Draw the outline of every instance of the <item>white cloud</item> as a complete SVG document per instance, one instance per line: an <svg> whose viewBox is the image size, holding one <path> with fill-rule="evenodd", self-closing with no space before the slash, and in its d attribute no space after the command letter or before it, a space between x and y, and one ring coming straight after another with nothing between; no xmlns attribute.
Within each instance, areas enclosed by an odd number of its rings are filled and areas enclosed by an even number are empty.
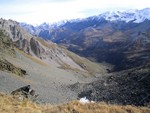
<svg viewBox="0 0 150 113"><path fill-rule="evenodd" d="M146 7L150 7L150 1L148 0L123 0L41 0L15 0L12 2L11 0L8 3L4 1L0 5L0 14L2 17L3 18L10 19L8 18L23 22L31 23L33 24L37 23L39 24L43 22L54 22L66 19L79 18L85 17L98 14L105 11L112 10L117 10L136 9L141 9Z"/></svg>

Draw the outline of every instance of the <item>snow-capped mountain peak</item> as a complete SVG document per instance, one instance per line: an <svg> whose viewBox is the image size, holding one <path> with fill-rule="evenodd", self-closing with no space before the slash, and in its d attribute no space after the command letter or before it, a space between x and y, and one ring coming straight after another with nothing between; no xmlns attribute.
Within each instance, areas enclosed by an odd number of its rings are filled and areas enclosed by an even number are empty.
<svg viewBox="0 0 150 113"><path fill-rule="evenodd" d="M150 8L144 8L146 9L138 10L134 10L120 11L107 12L99 15L99 18L103 17L104 18L109 21L123 21L128 22L133 21L135 23L140 23L146 20L146 19L150 20Z"/></svg>

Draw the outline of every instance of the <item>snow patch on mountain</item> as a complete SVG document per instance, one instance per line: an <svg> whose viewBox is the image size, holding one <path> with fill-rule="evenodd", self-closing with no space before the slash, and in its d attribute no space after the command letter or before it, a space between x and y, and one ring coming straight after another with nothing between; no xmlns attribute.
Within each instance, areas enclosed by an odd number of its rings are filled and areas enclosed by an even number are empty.
<svg viewBox="0 0 150 113"><path fill-rule="evenodd" d="M103 18L109 21L122 21L129 22L131 21L135 23L140 23L146 20L150 20L150 8L144 8L146 9L138 10L134 10L120 11L107 12L99 15L98 17L100 18L98 19Z"/></svg>
<svg viewBox="0 0 150 113"><path fill-rule="evenodd" d="M24 23L21 23L21 26L25 29L32 34L37 35L38 35L40 31L45 31L46 29L48 33L50 30L58 28L68 23L75 23L87 21L96 20L98 21L96 22L101 22L99 21L106 19L104 20L111 21L122 21L128 23L128 22L139 23L144 22L146 20L150 20L150 8L144 8L146 9L138 10L133 9L135 10L118 11L116 11L106 12L101 14L97 16L94 16L86 18L81 18L69 20L65 20L53 23L47 23L45 22L40 25L37 25L35 26ZM96 24L92 27L96 26L97 23Z"/></svg>

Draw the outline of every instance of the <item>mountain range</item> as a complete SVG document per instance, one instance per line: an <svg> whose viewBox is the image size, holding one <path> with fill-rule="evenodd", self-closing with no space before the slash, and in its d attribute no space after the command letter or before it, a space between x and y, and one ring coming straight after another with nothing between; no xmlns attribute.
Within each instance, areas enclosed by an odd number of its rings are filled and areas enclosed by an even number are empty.
<svg viewBox="0 0 150 113"><path fill-rule="evenodd" d="M92 16L87 18L81 19L66 20L58 22L57 22L50 24L45 22L40 25L37 25L35 26L24 23L21 23L22 28L23 27L31 33L34 34L38 34L37 29L41 29L42 30L47 29L47 30L52 28L56 28L63 25L67 23L73 23L83 21L93 20L97 19L97 20L101 21L101 19L104 19L108 21L122 21L127 23L130 22L136 23L140 23L146 20L150 20L150 14L149 16L150 10L150 8L146 8L141 10L135 10L137 9L133 10L119 11L114 11L106 12L96 16Z"/></svg>
<svg viewBox="0 0 150 113"><path fill-rule="evenodd" d="M108 63L115 66L114 71L119 70L128 69L135 66L139 66L145 62L149 61L149 56L150 30L150 12L150 8L144 8L146 9L138 10L131 10L120 12L121 11L112 12L108 12L101 14L97 16L93 16L88 18L68 21L63 22L61 25L51 25L44 23L39 26L33 27L23 24L21 24L26 30L33 34L43 38L44 39L53 41L53 42L66 47L67 49L72 51L93 61L104 62ZM35 30L30 30L33 28Z"/></svg>

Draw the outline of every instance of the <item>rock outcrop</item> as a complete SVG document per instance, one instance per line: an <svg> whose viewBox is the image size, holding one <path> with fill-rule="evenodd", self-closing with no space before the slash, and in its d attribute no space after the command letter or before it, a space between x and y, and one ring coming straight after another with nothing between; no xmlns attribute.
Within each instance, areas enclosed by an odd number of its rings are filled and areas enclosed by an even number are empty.
<svg viewBox="0 0 150 113"><path fill-rule="evenodd" d="M1 71L5 71L18 75L23 77L23 76L27 74L28 73L24 70L15 66L6 60L2 58L0 58L0 69Z"/></svg>
<svg viewBox="0 0 150 113"><path fill-rule="evenodd" d="M27 74L25 70L22 69L17 67L8 61L7 61L3 55L8 55L14 57L16 56L16 53L15 53L13 41L7 36L6 37L2 31L0 31L0 69L1 71L5 71L21 76L23 76Z"/></svg>
<svg viewBox="0 0 150 113"><path fill-rule="evenodd" d="M13 41L3 33L4 32L0 30L0 53L3 54L1 53L6 53L12 56L15 56L15 53Z"/></svg>
<svg viewBox="0 0 150 113"><path fill-rule="evenodd" d="M35 101L38 96L38 95L35 94L35 90L31 89L31 86L30 85L24 86L13 91L10 93L16 97L18 97L18 99L22 100L27 99L31 99L29 100Z"/></svg>
<svg viewBox="0 0 150 113"><path fill-rule="evenodd" d="M30 45L31 49L36 56L40 58L42 50L43 52L44 50L40 45L38 42L39 41L37 41L33 38L31 38L30 43Z"/></svg>

